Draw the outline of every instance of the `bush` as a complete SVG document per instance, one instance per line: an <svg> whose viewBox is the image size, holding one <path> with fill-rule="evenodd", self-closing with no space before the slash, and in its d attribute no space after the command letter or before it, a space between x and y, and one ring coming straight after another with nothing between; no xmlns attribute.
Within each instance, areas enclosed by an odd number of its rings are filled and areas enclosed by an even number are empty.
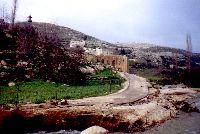
<svg viewBox="0 0 200 134"><path fill-rule="evenodd" d="M28 24L19 24L14 28L13 32L15 36L16 41L17 49L20 52L18 56L18 60L25 61L29 64L28 65L27 67L32 69L33 71L34 77L37 78L45 80L49 80L60 83L75 84L80 84L84 83L86 78L84 74L80 71L80 67L83 63L83 50L79 49L71 50L65 49L60 47L61 43L58 36L56 35L49 35L49 33L38 33L36 29L30 25Z"/></svg>
<svg viewBox="0 0 200 134"><path fill-rule="evenodd" d="M39 97L35 99L35 102L36 104L45 103L45 99L43 97Z"/></svg>
<svg viewBox="0 0 200 134"><path fill-rule="evenodd" d="M180 81L187 85L191 87L198 88L200 88L200 68L196 67L198 68L192 68L190 72L189 71L185 71L181 74L180 79Z"/></svg>

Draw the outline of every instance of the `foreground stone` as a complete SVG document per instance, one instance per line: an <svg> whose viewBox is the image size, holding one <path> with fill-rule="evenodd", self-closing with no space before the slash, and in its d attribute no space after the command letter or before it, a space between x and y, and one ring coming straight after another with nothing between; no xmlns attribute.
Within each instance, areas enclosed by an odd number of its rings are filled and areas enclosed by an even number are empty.
<svg viewBox="0 0 200 134"><path fill-rule="evenodd" d="M107 134L110 132L104 128L97 126L93 126L91 127L90 127L85 130L80 133L82 134Z"/></svg>

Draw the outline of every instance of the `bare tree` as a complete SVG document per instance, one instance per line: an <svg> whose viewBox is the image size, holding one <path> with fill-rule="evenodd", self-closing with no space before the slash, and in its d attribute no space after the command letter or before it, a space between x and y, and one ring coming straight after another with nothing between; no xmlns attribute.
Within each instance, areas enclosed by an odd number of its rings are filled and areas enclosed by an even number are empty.
<svg viewBox="0 0 200 134"><path fill-rule="evenodd" d="M14 26L16 17L17 7L18 0L13 0L13 6L11 16L11 28L15 27Z"/></svg>
<svg viewBox="0 0 200 134"><path fill-rule="evenodd" d="M190 72L191 67L190 63L191 65L191 59L192 49L191 36L190 34L187 34L186 39L186 44L187 42L186 47L186 52L187 50L186 56L187 60L186 58L186 66L189 72Z"/></svg>
<svg viewBox="0 0 200 134"><path fill-rule="evenodd" d="M8 22L10 20L10 16L8 12L7 7L5 3L3 3L0 7L0 19L4 20L2 21Z"/></svg>
<svg viewBox="0 0 200 134"><path fill-rule="evenodd" d="M174 64L173 68L176 69L178 68L178 50L175 50L175 53L173 53L173 57L174 61L173 59L173 66Z"/></svg>

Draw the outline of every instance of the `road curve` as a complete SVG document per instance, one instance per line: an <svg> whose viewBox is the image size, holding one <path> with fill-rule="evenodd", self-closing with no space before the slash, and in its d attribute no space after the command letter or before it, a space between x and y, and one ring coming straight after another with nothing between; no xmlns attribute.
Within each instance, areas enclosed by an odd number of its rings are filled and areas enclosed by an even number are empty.
<svg viewBox="0 0 200 134"><path fill-rule="evenodd" d="M118 105L122 104L131 103L138 100L143 98L147 96L148 94L148 89L146 79L132 74L125 73L124 75L127 77L128 81L126 83L128 84L124 85L127 87L124 89L123 89L116 93L105 96L93 97L81 99L75 100L69 100L69 105L78 106L84 105L82 106L91 105L112 105L110 104L114 105Z"/></svg>

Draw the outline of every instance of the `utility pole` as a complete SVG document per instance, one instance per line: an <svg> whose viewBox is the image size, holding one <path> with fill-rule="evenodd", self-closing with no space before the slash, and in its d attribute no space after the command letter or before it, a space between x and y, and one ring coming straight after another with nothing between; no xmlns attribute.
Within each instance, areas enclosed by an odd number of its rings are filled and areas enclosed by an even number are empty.
<svg viewBox="0 0 200 134"><path fill-rule="evenodd" d="M187 34L186 39L186 52L187 50L186 55L186 66L188 71L190 72L191 68L191 59L192 49L191 36L190 34Z"/></svg>

